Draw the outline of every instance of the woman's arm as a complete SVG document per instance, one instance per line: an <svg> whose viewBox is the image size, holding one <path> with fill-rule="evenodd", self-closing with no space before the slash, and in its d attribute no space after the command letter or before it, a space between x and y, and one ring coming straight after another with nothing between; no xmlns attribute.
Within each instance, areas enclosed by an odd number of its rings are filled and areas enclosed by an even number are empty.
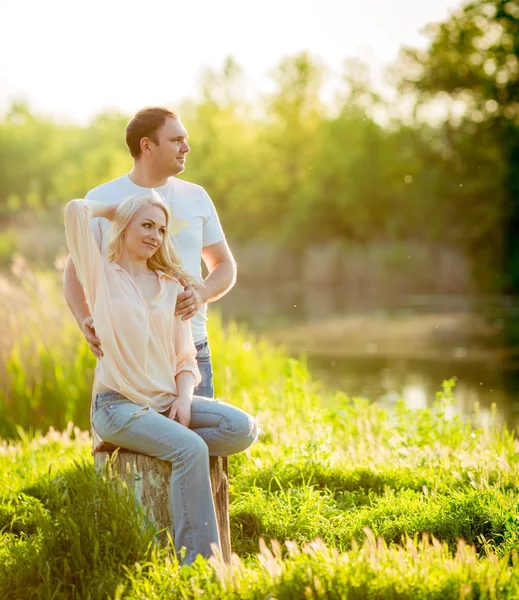
<svg viewBox="0 0 519 600"><path fill-rule="evenodd" d="M190 372L194 378L194 386L198 385L201 381L201 377L196 358L197 353L192 334L190 321L183 321L180 316L175 316L175 340L174 340L176 360L176 364L175 377L182 372Z"/></svg>
<svg viewBox="0 0 519 600"><path fill-rule="evenodd" d="M120 203L121 202L117 202L112 204L108 204L100 202L94 201L79 201L82 202L88 202L92 211L91 218L105 218L111 221L114 219L116 211Z"/></svg>
<svg viewBox="0 0 519 600"><path fill-rule="evenodd" d="M195 378L193 373L189 371L181 371L175 377L177 388L178 398L174 401L169 414L169 418L173 420L177 420L180 424L189 427L191 419L191 406L193 395L195 382Z"/></svg>
<svg viewBox="0 0 519 600"><path fill-rule="evenodd" d="M176 380L178 398L174 401L168 418L179 421L182 425L189 426L191 418L191 404L193 396L194 388L201 380L200 372L196 360L196 349L193 339L189 321L183 321L179 316L175 316L175 340L174 340L176 359L175 382Z"/></svg>
<svg viewBox="0 0 519 600"><path fill-rule="evenodd" d="M175 378L177 387L177 393L179 398L187 398L192 399L195 386L195 378L194 374L190 371L182 371L177 374Z"/></svg>
<svg viewBox="0 0 519 600"><path fill-rule="evenodd" d="M120 202L109 204L96 201L79 199L75 199L68 203L65 208L65 219L67 216L67 212L74 212L78 210L82 207L89 209L89 218L105 218L111 221L114 217Z"/></svg>
<svg viewBox="0 0 519 600"><path fill-rule="evenodd" d="M110 219L114 217L118 204L107 205L102 203L85 200L73 200L65 206L65 229L67 245L79 280L84 289L89 306L91 307L95 296L98 281L102 271L102 257L91 230L90 219L96 217L102 217Z"/></svg>

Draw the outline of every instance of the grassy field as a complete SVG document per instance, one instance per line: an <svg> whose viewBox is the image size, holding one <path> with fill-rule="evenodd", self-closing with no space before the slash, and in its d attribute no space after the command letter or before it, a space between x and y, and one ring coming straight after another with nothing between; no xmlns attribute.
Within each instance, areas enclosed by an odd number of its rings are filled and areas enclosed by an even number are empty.
<svg viewBox="0 0 519 600"><path fill-rule="evenodd" d="M365 401L340 394L326 398L303 364L288 357L284 351L254 338L238 326L223 327L214 314L211 332L219 396L258 415L265 433L250 450L231 459L231 533L235 557L230 568L217 559L179 568L169 549L156 548L153 531L142 526L142 516L124 487L94 475L87 429L88 398L93 362L62 300L57 274L34 274L20 260L16 280L1 279L0 319L4 327L0 356L2 366L0 428L4 440L0 446L0 596L1 600L38 599L130 599L149 600L179 598L272 599L336 598L341 599L395 598L402 599L519 598L519 565L515 552L519 545L519 442L514 434L501 428L478 429L447 415L454 391L450 382L444 384L434 409L411 412L400 405L392 415Z"/></svg>

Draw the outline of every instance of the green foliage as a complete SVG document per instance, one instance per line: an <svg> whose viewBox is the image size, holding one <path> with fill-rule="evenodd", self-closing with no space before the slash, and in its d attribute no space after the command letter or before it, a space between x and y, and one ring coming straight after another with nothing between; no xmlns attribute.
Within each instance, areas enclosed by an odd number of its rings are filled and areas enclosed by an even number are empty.
<svg viewBox="0 0 519 600"><path fill-rule="evenodd" d="M333 102L323 102L328 75L326 66L306 51L284 59L272 70L273 90L254 102L245 97L245 72L229 57L220 70L205 70L198 94L177 107L189 132L191 149L185 178L203 185L214 199L229 237L235 240L262 240L298 252L310 244L334 241L340 244L435 244L460 249L473 264L476 284L487 291L502 288L503 252L514 262L519 255L506 232L515 231L516 163L519 154L515 129L516 17L508 2L488 0L472 3L458 15L431 29L431 47L426 51L405 53L399 66L402 97L412 91L416 101L416 116L395 117L394 103L383 100L373 91L367 67L358 61L347 61ZM123 142L127 116L111 113L100 115L84 127L57 123L33 114L27 106L14 103L0 124L0 224L11 224L19 238L34 219L62 232L59 215L54 224L46 224L50 213L71 198L84 196L89 189L128 171L132 162ZM446 92L466 105L465 115L430 125L422 118L429 99L439 97L447 107ZM502 6L501 12L490 12L490 6Z"/></svg>
<svg viewBox="0 0 519 600"><path fill-rule="evenodd" d="M0 443L0 597L9 600L24 598L64 600L118 598L146 600L208 597L238 600L250 598L406 598L411 599L514 598L519 595L519 565L515 554L519 540L519 443L514 434L502 428L476 429L450 415L455 382L446 380L432 410L411 411L400 405L393 415L365 400L351 399L340 393L324 399L302 363L288 357L282 348L275 348L232 323L225 326L213 314L211 336L220 395L257 415L264 431L255 445L230 460L231 535L235 555L231 568L216 559L180 568L170 548L157 548L155 536L126 488L116 481L94 475L88 434L89 376L92 360L64 305L54 274L34 274L23 264L17 264L18 284L1 281L4 303L0 304L8 344L0 353L9 356L7 376L3 379L2 428L17 439ZM87 423L80 428L62 424L71 418ZM13 418L26 420L22 429ZM65 431L57 433L50 423Z"/></svg>
<svg viewBox="0 0 519 600"><path fill-rule="evenodd" d="M401 88L418 94L422 108L428 109L431 100L441 101L448 114L444 125L436 130L436 162L440 164L443 174L440 179L443 190L439 198L448 221L459 230L456 234L474 260L480 277L490 277L485 287L498 287L506 282L495 280L504 272L508 289L517 291L519 284L519 246L516 233L519 222L519 131L518 127L519 73L519 10L517 2L509 0L476 0L466 3L443 22L428 26L428 33L431 43L427 50L406 50L402 56L403 78ZM458 226L462 221L464 231Z"/></svg>
<svg viewBox="0 0 519 600"><path fill-rule="evenodd" d="M13 231L8 231L0 234L0 268L4 268L10 266L13 255L17 249L16 237Z"/></svg>
<svg viewBox="0 0 519 600"><path fill-rule="evenodd" d="M235 558L229 568L218 559L179 569L170 549L156 549L153 534L127 490L116 482L95 476L89 455L88 410L94 360L63 302L55 274L35 274L15 260L15 282L1 278L0 435L10 440L0 444L0 597L7 600L97 598L153 600L161 598L286 599L307 598L494 599L519 597L519 489L519 441L507 428L476 429L450 415L454 382L445 382L433 409L411 411L400 404L392 415L368 402L339 394L325 399L304 365L234 324L223 325L214 314L210 321L218 395L258 415L264 431L252 449L231 459L231 532ZM260 108L240 99L243 73L231 59L220 72L206 72L200 99L187 102L182 111L194 145L187 177L206 186L217 202L225 228L239 238L263 237L299 249L310 240L424 240L454 244L470 255L485 287L493 289L496 268L505 254L508 283L515 286L519 253L513 240L518 224L517 103L519 13L515 1L476 0L431 30L431 45L425 52L409 52L402 57L408 84L401 91L417 93L417 115L423 115L431 99L449 95L465 104L460 116L447 101L447 118L439 125L393 123L382 127L372 115L383 107L358 64L345 65L345 88L332 108L320 100L325 68L306 53L282 60L274 73L276 88ZM104 114L85 128L59 124L34 116L26 106L14 105L0 126L0 219L15 223L24 210L40 220L53 207L130 168L123 142L124 116ZM3 234L0 257L7 257L20 240ZM387 257L388 264L402 260L396 255Z"/></svg>
<svg viewBox="0 0 519 600"><path fill-rule="evenodd" d="M29 430L46 431L51 425L63 430L69 421L73 421L83 429L87 429L89 424L88 407L90 403L93 373L95 361L71 316L66 306L55 274L51 273L36 276L21 259L15 269L19 277L19 288L4 281L5 300L0 304L0 309L5 325L3 342L7 347L3 350L0 392L0 435L4 437L16 437L17 425Z"/></svg>
<svg viewBox="0 0 519 600"><path fill-rule="evenodd" d="M154 532L144 524L143 514L127 490L115 480L103 480L94 475L93 465L78 462L72 467L62 469L54 476L40 477L35 486L25 488L29 495L19 493L14 504L17 511L4 531L2 553L5 559L0 566L0 590L3 598L17 599L25 596L29 590L40 598L71 598L104 597L114 589L124 572L123 566L149 554ZM7 507L14 503L8 500Z"/></svg>
<svg viewBox="0 0 519 600"><path fill-rule="evenodd" d="M231 460L231 520L233 547L243 559L234 558L231 569L216 560L179 569L170 549L154 548L153 536L125 488L112 481L95 477L88 455L89 437L78 430L35 437L25 435L21 441L2 446L0 454L1 509L0 514L0 595L7 600L22 598L140 598L148 600L173 597L264 598L266 594L278 598L373 598L382 597L447 599L464 598L514 598L519 592L519 566L513 554L519 540L517 489L517 440L500 430L478 431L450 445L451 433L441 427L442 415L430 413L431 427L443 430L431 448L419 431L404 443L390 420L373 411L367 403L357 402L349 406L350 436L346 438L319 408L299 415L284 436L284 444L260 441L247 452ZM274 419L284 422L284 415L267 406L272 413L262 422L267 432L277 429ZM415 471L425 455L430 457L418 475ZM373 436L366 448L366 431ZM276 540L292 540L281 546ZM268 547L259 537L270 540ZM407 414L408 426L414 418Z"/></svg>
<svg viewBox="0 0 519 600"><path fill-rule="evenodd" d="M89 189L103 182L121 175L130 168L131 161L124 144L124 132L126 118L116 114L106 114L95 119L87 128L59 124L32 114L26 105L14 103L0 125L0 219L11 218L25 211L33 216L41 216L50 207L75 197L83 197Z"/></svg>

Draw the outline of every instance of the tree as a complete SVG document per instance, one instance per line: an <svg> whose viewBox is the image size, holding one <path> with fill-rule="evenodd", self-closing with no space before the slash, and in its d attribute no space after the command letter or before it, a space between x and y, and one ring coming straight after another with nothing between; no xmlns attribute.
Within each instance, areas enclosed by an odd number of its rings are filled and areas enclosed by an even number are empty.
<svg viewBox="0 0 519 600"><path fill-rule="evenodd" d="M487 262L487 270L499 266L496 262L498 254L505 277L504 289L519 292L519 145L519 2L512 0L477 0L462 7L443 22L427 27L431 42L425 51L407 49L401 57L406 74L400 89L416 93L420 104L428 103L432 99L441 99L447 108L448 117L441 131L440 152L449 159L445 163L450 171L451 189L445 189L445 202L458 208L452 215L470 234L466 236L467 250L473 252L476 262Z"/></svg>

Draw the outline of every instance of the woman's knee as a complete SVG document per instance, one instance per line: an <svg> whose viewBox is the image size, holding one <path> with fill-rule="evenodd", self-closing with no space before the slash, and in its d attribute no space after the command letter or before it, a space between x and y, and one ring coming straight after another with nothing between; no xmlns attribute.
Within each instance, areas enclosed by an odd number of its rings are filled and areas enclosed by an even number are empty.
<svg viewBox="0 0 519 600"><path fill-rule="evenodd" d="M187 427L180 440L178 435L171 439L169 451L165 459L170 461L174 464L180 461L190 463L195 463L199 461L204 461L208 460L209 452L207 444L200 437L190 430Z"/></svg>
<svg viewBox="0 0 519 600"><path fill-rule="evenodd" d="M234 452L241 452L250 446L257 439L259 432L259 426L256 418L243 411L237 413L236 419L233 419L233 425L232 429L235 446Z"/></svg>

